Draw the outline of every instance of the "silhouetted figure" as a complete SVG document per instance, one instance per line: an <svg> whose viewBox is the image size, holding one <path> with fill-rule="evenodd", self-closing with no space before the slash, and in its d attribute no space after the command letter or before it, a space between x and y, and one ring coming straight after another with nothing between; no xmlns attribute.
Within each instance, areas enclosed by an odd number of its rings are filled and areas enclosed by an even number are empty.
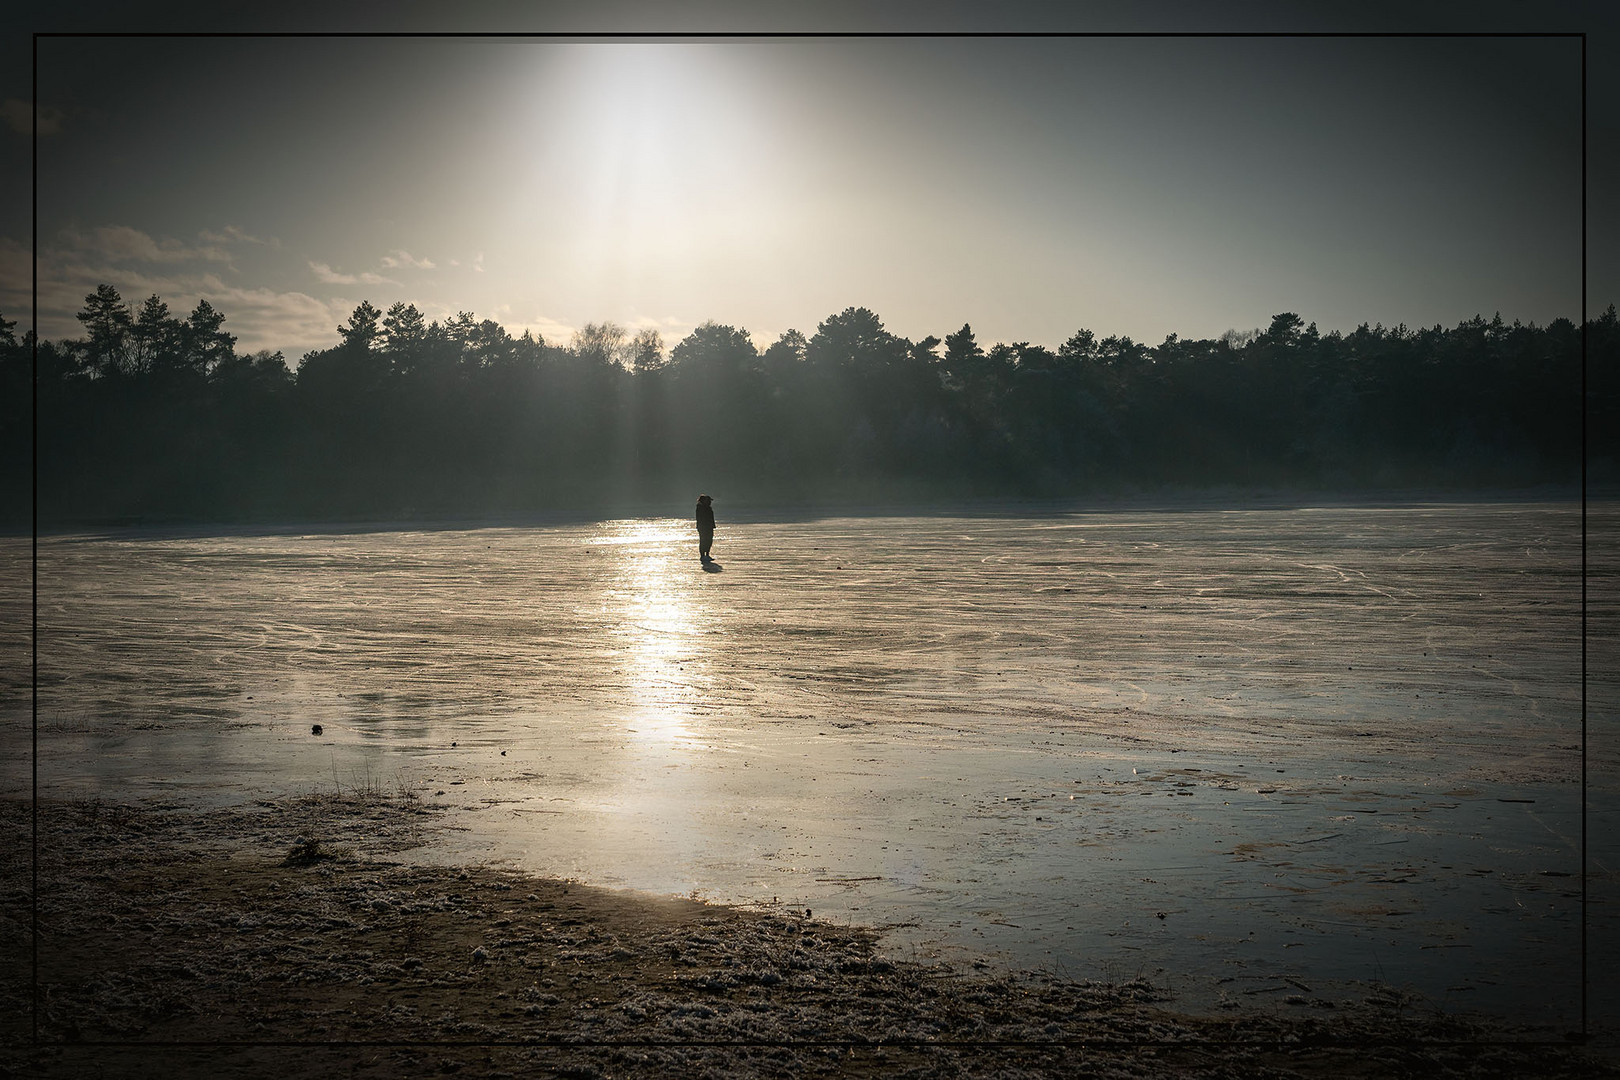
<svg viewBox="0 0 1620 1080"><path fill-rule="evenodd" d="M696 524L699 536L700 561L706 563L711 561L709 552L712 545L715 526L715 520L711 504L711 497L705 493L698 497L696 508Z"/></svg>

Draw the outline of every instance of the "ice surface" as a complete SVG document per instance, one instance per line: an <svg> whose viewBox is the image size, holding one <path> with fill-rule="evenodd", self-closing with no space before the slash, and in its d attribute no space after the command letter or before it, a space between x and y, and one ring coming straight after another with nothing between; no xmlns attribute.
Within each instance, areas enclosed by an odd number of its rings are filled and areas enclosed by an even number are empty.
<svg viewBox="0 0 1620 1080"><path fill-rule="evenodd" d="M1579 507L1563 503L1019 514L739 521L722 518L714 552L725 572L703 573L690 524L673 518L527 528L211 535L130 533L41 539L39 558L41 793L167 796L222 803L335 785L412 791L456 807L444 856L489 858L603 884L813 910L819 915L889 926L891 948L1092 976L1168 979L1196 1003L1388 981L1457 1005L1570 1024L1578 1012L1582 581ZM10 791L27 790L26 594L12 585L4 698ZM1613 730L1613 682L1596 676L1613 653L1612 552L1591 572L1589 717ZM1608 794L1593 803L1595 871L1609 879ZM27 541L5 548L12 582L27 580ZM1595 738L1589 764L1606 778L1615 743ZM1608 545L1612 510L1595 510L1590 539Z"/></svg>

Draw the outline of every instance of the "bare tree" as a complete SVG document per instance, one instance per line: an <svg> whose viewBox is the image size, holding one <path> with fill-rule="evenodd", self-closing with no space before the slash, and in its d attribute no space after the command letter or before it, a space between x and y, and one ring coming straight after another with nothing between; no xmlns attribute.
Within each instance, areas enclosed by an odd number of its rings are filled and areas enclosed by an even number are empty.
<svg viewBox="0 0 1620 1080"><path fill-rule="evenodd" d="M571 346L576 355L610 366L623 365L627 358L626 354L627 334L624 328L612 322L588 323L574 335Z"/></svg>

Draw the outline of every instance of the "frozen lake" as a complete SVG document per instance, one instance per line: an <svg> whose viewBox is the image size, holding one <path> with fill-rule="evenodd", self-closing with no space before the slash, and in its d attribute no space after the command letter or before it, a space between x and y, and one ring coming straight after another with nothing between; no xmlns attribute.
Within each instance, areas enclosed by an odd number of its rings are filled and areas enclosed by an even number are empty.
<svg viewBox="0 0 1620 1080"><path fill-rule="evenodd" d="M719 505L718 572L701 571L689 522L659 518L530 528L208 535L131 533L41 539L39 581L41 793L242 804L267 795L367 785L452 806L450 842L427 857L491 859L600 884L783 907L890 928L892 949L1096 977L1150 976L1197 1004L1353 994L1368 980L1412 988L1447 1004L1569 1025L1579 1022L1581 622L1580 513L1573 503L1034 513L736 521ZM1613 507L1593 509L1590 631L1594 898L1611 900L1614 685ZM6 790L28 791L27 540L7 542ZM1614 940L1602 903L1592 906L1595 945Z"/></svg>

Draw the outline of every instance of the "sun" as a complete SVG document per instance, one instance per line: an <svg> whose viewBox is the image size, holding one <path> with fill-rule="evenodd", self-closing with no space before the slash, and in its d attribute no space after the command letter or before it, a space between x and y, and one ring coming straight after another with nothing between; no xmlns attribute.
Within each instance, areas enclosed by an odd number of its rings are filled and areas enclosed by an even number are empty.
<svg viewBox="0 0 1620 1080"><path fill-rule="evenodd" d="M548 217L548 240L565 242L568 264L582 276L618 280L623 286L691 273L692 265L759 234L758 222L782 214L766 171L780 151L779 139L751 79L739 67L734 53L745 46L692 43L609 43L550 48L537 56L533 119L535 150L533 187L512 193L519 200L560 196L573 210L563 227Z"/></svg>

